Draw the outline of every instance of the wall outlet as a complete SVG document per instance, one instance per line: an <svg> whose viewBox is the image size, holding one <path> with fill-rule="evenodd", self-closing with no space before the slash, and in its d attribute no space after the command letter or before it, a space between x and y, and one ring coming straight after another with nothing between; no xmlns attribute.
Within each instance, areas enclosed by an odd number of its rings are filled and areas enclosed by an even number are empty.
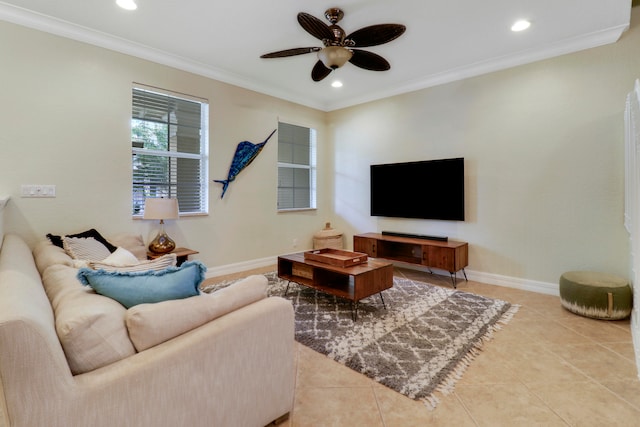
<svg viewBox="0 0 640 427"><path fill-rule="evenodd" d="M56 185L21 185L21 197L26 198L52 198L56 197Z"/></svg>

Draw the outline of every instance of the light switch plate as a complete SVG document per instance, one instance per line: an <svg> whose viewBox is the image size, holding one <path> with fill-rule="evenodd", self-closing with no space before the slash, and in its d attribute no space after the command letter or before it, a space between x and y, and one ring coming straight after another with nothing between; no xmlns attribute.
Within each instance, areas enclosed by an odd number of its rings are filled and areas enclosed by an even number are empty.
<svg viewBox="0 0 640 427"><path fill-rule="evenodd" d="M52 198L56 197L56 185L21 185L21 197L26 198Z"/></svg>

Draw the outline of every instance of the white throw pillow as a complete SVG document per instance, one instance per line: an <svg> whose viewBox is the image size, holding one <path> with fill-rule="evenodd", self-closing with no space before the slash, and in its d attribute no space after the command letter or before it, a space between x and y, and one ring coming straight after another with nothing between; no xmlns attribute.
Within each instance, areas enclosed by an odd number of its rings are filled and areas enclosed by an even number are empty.
<svg viewBox="0 0 640 427"><path fill-rule="evenodd" d="M65 250L73 259L77 259L91 261L98 261L107 258L111 253L106 246L92 237L87 238L65 237L63 239L63 246Z"/></svg>
<svg viewBox="0 0 640 427"><path fill-rule="evenodd" d="M140 262L137 257L123 247L119 247L106 258L100 262L114 266L126 266L135 265Z"/></svg>

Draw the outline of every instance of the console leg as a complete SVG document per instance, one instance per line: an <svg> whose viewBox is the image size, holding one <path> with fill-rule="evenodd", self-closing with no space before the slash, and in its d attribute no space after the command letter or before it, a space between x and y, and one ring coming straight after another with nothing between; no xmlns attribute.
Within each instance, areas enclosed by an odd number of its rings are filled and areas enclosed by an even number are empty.
<svg viewBox="0 0 640 427"><path fill-rule="evenodd" d="M465 279L465 281L468 281L465 269L464 268L462 269Z"/></svg>
<svg viewBox="0 0 640 427"><path fill-rule="evenodd" d="M451 273L450 273L453 286L454 289L458 288L457 287L457 281L456 274L457 273L453 272Z"/></svg>

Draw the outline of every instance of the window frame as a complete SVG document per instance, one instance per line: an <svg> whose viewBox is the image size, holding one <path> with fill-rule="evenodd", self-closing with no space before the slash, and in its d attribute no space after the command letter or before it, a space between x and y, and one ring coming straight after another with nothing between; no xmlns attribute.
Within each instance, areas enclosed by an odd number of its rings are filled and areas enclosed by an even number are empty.
<svg viewBox="0 0 640 427"><path fill-rule="evenodd" d="M277 174L277 196L276 205L278 213L285 212L307 211L317 209L317 130L310 126L283 119L278 119L278 151ZM308 205L304 207L292 207L282 208L279 206L281 185L280 172L281 168L294 169L303 169L309 171L309 196ZM293 126L307 129L309 132L308 149L309 147L309 159L308 164L293 163L280 161L280 124L289 126Z"/></svg>
<svg viewBox="0 0 640 427"><path fill-rule="evenodd" d="M131 97L130 134L132 162L131 169L131 212L134 219L142 219L144 212L144 203L136 212L136 206L140 206L140 196L136 196L136 187L142 184L135 181L136 177L135 164L135 156L152 156L160 158L198 160L199 167L187 169L191 171L196 171L199 177L198 190L194 189L193 193L199 201L199 209L184 211L181 206L179 216L196 216L209 215L209 179L208 175L209 169L208 165L209 159L209 104L207 99L197 97L142 84L134 83L131 90ZM146 121L135 115L134 95L136 91L147 92L157 95L163 96L180 101L194 102L200 104L200 119L199 154L176 151L172 151L169 143L166 151L141 147L136 147L136 140L133 133L134 121ZM180 183L177 179L168 183L169 197L179 197L179 189ZM170 137L172 127L178 127L179 123L173 123L167 118L167 131ZM163 123L156 120L145 120L149 123ZM167 117L173 112L167 109ZM145 194L143 198L155 196ZM175 165L176 170L181 166Z"/></svg>

